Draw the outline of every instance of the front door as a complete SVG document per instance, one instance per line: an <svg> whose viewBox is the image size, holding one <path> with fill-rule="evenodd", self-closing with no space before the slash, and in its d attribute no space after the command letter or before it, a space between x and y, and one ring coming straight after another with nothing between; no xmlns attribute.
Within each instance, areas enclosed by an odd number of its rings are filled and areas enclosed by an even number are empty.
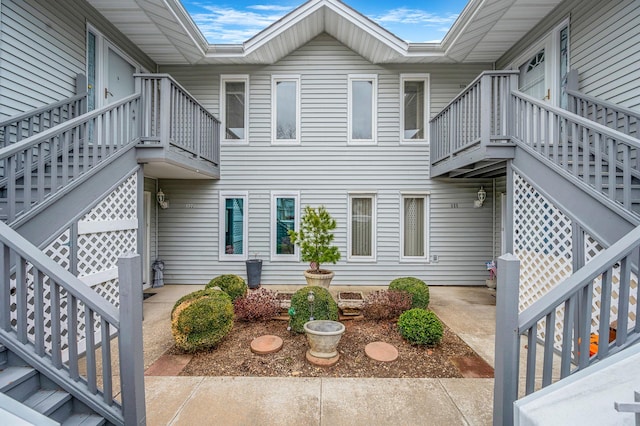
<svg viewBox="0 0 640 426"><path fill-rule="evenodd" d="M106 75L104 93L104 103L108 104L119 100L134 93L135 89L134 79L133 75L137 72L136 66L124 57L111 45L107 43L107 50L105 59L106 65Z"/></svg>
<svg viewBox="0 0 640 426"><path fill-rule="evenodd" d="M564 22L550 32L546 37L535 44L513 63L510 68L519 70L519 90L528 95L556 106L564 107L566 103L566 96L564 92L568 70L568 22Z"/></svg>

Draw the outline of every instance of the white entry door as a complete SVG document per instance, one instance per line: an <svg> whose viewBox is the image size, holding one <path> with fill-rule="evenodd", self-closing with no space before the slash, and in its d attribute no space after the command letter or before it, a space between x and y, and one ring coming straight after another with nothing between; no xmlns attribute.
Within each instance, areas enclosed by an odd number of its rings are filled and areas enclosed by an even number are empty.
<svg viewBox="0 0 640 426"><path fill-rule="evenodd" d="M524 93L537 99L545 101L557 106L564 106L566 99L564 92L568 70L568 22L564 21L541 40L533 45L511 64L511 69L519 70L519 90Z"/></svg>
<svg viewBox="0 0 640 426"><path fill-rule="evenodd" d="M135 92L134 75L137 71L137 67L119 53L114 47L107 43L106 55L105 59L106 65L106 74L104 94L104 103L107 104L117 101Z"/></svg>

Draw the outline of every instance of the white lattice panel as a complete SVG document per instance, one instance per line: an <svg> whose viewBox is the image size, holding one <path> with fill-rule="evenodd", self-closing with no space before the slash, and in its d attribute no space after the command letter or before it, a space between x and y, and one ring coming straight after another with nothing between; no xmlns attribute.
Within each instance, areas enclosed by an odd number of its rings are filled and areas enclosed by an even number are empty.
<svg viewBox="0 0 640 426"><path fill-rule="evenodd" d="M137 251L137 227L133 228L129 225L126 229L116 229L112 226L104 226L107 231L79 234L77 241L77 270L79 278L98 274L117 268L116 261L122 255ZM129 224L137 220L137 175L134 173L94 208L82 218L80 222ZM70 231L66 230L43 251L68 271L70 267ZM26 264L27 287L28 335L33 336L35 332L34 321L35 317L34 270L32 264ZM51 348L51 289L48 276L43 278L43 297L45 324L45 347L48 352ZM91 284L92 288L116 307L119 303L119 291L117 278L110 278L103 282ZM62 345L66 349L69 336L67 320L68 297L64 291L60 294L60 321ZM84 345L85 331L85 309L82 303L78 303L78 328L73 334L81 350ZM16 294L12 292L11 308L12 324L16 325ZM97 333L100 329L100 318L96 317L93 322ZM14 275L11 284L13 289L16 284Z"/></svg>
<svg viewBox="0 0 640 426"><path fill-rule="evenodd" d="M573 273L572 262L572 228L570 219L565 215L519 175L514 174L514 253L519 259L521 263L520 280L520 299L519 308L520 312L532 304L556 285L568 278ZM563 309L556 309L555 340L557 345L561 344L562 336ZM545 322L541 321L538 325L538 334L541 339L545 337Z"/></svg>

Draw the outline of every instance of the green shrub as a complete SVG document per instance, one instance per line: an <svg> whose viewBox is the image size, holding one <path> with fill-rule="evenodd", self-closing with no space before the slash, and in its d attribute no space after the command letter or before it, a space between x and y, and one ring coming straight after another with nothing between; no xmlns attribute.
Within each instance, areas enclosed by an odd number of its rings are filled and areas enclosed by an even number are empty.
<svg viewBox="0 0 640 426"><path fill-rule="evenodd" d="M364 316L369 319L380 320L392 319L396 318L405 311L411 308L412 299L410 294L406 291L390 290L381 290L370 293L366 298L361 309Z"/></svg>
<svg viewBox="0 0 640 426"><path fill-rule="evenodd" d="M178 300L172 309L171 318L172 333L177 347L186 352L193 352L214 347L230 332L233 326L233 306L230 296L220 290L206 289L191 293Z"/></svg>
<svg viewBox="0 0 640 426"><path fill-rule="evenodd" d="M429 302L429 289L426 283L418 278L410 277L396 278L390 283L389 288L391 290L399 290L409 292L412 296L412 308L418 308L427 309Z"/></svg>
<svg viewBox="0 0 640 426"><path fill-rule="evenodd" d="M443 326L439 319L433 312L418 308L414 308L405 312L399 317L398 326L400 333L406 340L413 344L418 345L435 346L441 341L443 334Z"/></svg>
<svg viewBox="0 0 640 426"><path fill-rule="evenodd" d="M205 287L206 290L217 286L230 296L233 301L246 295L248 290L245 280L239 276L232 274L224 274L212 279Z"/></svg>
<svg viewBox="0 0 640 426"><path fill-rule="evenodd" d="M300 289L293 294L291 300L291 307L295 312L291 317L290 323L292 330L298 333L304 332L303 324L309 321L311 314L308 298L309 291L313 291L314 295L313 312L314 319L319 320L338 320L338 306L327 289L317 286L307 286Z"/></svg>

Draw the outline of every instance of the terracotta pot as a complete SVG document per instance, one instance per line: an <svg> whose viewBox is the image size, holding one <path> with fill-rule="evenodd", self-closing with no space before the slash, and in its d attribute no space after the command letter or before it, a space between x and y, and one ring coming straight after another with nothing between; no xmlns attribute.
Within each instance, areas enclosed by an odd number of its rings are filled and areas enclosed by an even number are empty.
<svg viewBox="0 0 640 426"><path fill-rule="evenodd" d="M311 272L308 270L303 273L309 286L318 286L323 287L328 289L331 281L335 274L334 272L330 271L325 271L321 270L322 273L317 274Z"/></svg>
<svg viewBox="0 0 640 426"><path fill-rule="evenodd" d="M310 347L309 354L318 358L332 358L338 355L337 346L346 327L341 323L337 321L327 320L315 320L304 323L304 330Z"/></svg>

